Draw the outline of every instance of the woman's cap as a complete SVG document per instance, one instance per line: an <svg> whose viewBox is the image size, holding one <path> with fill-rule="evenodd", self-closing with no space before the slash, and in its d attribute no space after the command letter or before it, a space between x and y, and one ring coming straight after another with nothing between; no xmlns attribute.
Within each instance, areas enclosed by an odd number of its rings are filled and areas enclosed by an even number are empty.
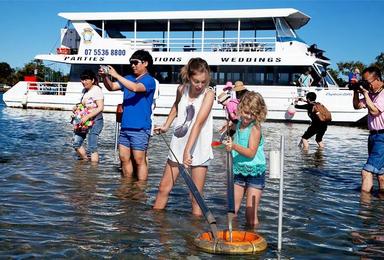
<svg viewBox="0 0 384 260"><path fill-rule="evenodd" d="M218 98L218 102L221 103L225 102L226 100L230 98L230 95L228 93L224 92L220 93L222 94L219 94Z"/></svg>
<svg viewBox="0 0 384 260"><path fill-rule="evenodd" d="M245 89L244 85L242 81L236 81L235 84L234 91L237 91L235 92L240 91L245 90Z"/></svg>

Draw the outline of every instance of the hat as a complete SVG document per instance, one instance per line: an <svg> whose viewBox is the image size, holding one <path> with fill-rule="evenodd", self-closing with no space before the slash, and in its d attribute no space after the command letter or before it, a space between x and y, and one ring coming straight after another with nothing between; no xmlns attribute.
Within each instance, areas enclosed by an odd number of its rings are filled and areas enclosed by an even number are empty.
<svg viewBox="0 0 384 260"><path fill-rule="evenodd" d="M230 98L230 95L225 92L222 92L218 97L218 101L219 103L223 103L225 101Z"/></svg>
<svg viewBox="0 0 384 260"><path fill-rule="evenodd" d="M235 83L235 87L232 89L237 92L237 91L241 91L246 89L245 88L244 85L242 81L236 81Z"/></svg>
<svg viewBox="0 0 384 260"><path fill-rule="evenodd" d="M233 85L231 81L230 81L226 82L226 83L223 89L225 92L227 90L231 90L233 87Z"/></svg>

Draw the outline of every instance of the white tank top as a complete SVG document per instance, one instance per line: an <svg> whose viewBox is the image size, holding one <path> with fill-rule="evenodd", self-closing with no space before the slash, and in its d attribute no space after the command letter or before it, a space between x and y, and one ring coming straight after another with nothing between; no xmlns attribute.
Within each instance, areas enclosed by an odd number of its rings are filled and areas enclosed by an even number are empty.
<svg viewBox="0 0 384 260"><path fill-rule="evenodd" d="M179 162L183 164L183 157L184 149L189 137L192 128L194 124L206 93L209 90L207 89L195 99L191 101L188 96L189 90L189 86L186 86L178 105L178 115L175 123L171 142L170 146L176 157ZM213 159L213 154L211 145L213 133L213 123L212 112L211 110L199 134L191 150L192 162L192 166L197 166L201 165L210 159ZM172 162L177 162L170 151L168 157Z"/></svg>

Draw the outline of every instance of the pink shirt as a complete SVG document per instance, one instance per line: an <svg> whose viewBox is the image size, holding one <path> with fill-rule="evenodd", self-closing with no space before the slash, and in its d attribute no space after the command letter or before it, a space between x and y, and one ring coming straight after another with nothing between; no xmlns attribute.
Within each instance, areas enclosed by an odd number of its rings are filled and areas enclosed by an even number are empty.
<svg viewBox="0 0 384 260"><path fill-rule="evenodd" d="M382 91L378 94L372 94L370 93L368 94L374 104L381 113L376 116L372 116L369 112L368 115L368 129L371 130L379 130L384 129L384 91ZM359 100L362 102L366 107L366 102L365 98Z"/></svg>
<svg viewBox="0 0 384 260"><path fill-rule="evenodd" d="M230 115L232 114L236 115L237 107L239 103L240 102L236 99L230 99L226 105L226 109L228 113L230 118L228 119L233 120L238 119L238 116L234 116Z"/></svg>

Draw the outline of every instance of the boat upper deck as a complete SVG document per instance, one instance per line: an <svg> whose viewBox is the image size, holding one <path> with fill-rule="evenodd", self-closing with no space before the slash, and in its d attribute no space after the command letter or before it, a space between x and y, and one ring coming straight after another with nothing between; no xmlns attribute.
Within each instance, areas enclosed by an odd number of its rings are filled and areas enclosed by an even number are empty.
<svg viewBox="0 0 384 260"><path fill-rule="evenodd" d="M91 27L101 39L108 39L136 49L141 48L153 51L172 52L176 51L185 52L197 51L210 52L223 51L227 52L240 51L253 51L257 52L276 51L276 42L293 41L302 41L296 34L294 30L302 27L309 21L310 17L295 9L267 9L233 10L185 11L139 12L111 12L89 13L58 13L62 17L68 19L76 29L78 39L72 40L71 48L75 50L81 46L73 46L73 43L80 43L81 34L85 33L84 23ZM63 37L63 46L68 45L69 40Z"/></svg>
<svg viewBox="0 0 384 260"><path fill-rule="evenodd" d="M294 29L298 29L305 25L309 21L310 17L303 13L295 9L289 8L282 8L280 9L257 9L235 10L225 10L173 11L147 12L90 12L84 13L80 12L76 13L59 13L59 16L71 21L86 21L100 25L102 21L107 21L114 25L118 24L118 26L129 25L128 21L146 21L146 26L141 29L150 30L159 29L158 25L161 25L161 21L172 21L172 29L177 31L184 30L191 30L194 28L187 28L186 22L191 21L193 24L198 25L197 21L204 20L212 26L206 28L211 29L233 28L237 28L238 19L249 25L257 21L267 21L276 18L285 18L289 24Z"/></svg>

